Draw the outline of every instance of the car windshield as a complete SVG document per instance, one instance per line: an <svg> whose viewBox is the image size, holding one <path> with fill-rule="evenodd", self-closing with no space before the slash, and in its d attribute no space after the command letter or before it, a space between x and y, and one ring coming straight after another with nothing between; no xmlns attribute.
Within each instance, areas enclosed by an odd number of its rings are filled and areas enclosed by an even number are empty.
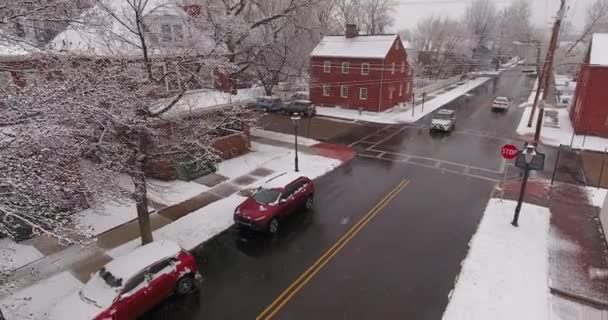
<svg viewBox="0 0 608 320"><path fill-rule="evenodd" d="M260 189L260 190L256 192L253 196L254 199L258 202L266 204L275 203L278 198L280 194L279 190L273 189Z"/></svg>
<svg viewBox="0 0 608 320"><path fill-rule="evenodd" d="M453 117L453 115L451 114L439 113L437 113L433 115L433 119L447 120L451 120Z"/></svg>

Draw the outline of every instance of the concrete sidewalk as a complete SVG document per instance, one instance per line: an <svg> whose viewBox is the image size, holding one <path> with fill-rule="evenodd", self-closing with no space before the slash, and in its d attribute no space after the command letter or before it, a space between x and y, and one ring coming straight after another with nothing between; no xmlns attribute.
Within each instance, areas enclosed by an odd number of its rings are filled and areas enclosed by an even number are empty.
<svg viewBox="0 0 608 320"><path fill-rule="evenodd" d="M92 273L98 270L113 258L107 253L112 250L139 238L140 234L137 220L133 220L97 235L97 241L86 246L80 245L75 245L64 247L57 245L57 240L42 236L29 240L29 243L39 249L45 256L40 259L15 270L9 279L3 284L5 290L0 290L0 298L4 298L9 292L15 292L21 289L66 271L82 282L87 282ZM194 181L210 188L210 189L182 202L161 209L151 214L150 218L153 231L158 230L198 210L241 191L248 186L261 181L275 173L275 169L259 166L245 174L230 178L217 173L211 174ZM352 149L338 146L332 147L327 144L321 144L317 146L299 146L299 152L306 154L339 160L344 162L351 159L356 155ZM294 144L287 142L265 138L252 137L252 141L267 145L292 149Z"/></svg>
<svg viewBox="0 0 608 320"><path fill-rule="evenodd" d="M594 207L585 187L564 183L557 183L552 186L547 181L541 180L529 181L525 202L549 208L551 213L550 223L549 252L549 287L553 295L557 296L562 300L567 300L580 305L579 309L584 310L586 306L598 310L608 310L608 279L592 279L589 275L589 268L597 268L608 269L608 248L599 221L599 208ZM505 184L504 189L504 198L516 201L520 188L520 182L513 181Z"/></svg>

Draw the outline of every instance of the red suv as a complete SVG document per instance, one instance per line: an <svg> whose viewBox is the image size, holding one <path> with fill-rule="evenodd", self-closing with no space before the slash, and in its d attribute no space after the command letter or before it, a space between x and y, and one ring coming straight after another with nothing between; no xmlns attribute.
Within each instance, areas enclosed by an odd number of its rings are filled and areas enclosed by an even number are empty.
<svg viewBox="0 0 608 320"><path fill-rule="evenodd" d="M309 178L303 177L294 178L289 176L280 176L261 187L251 196L238 206L235 211L234 220L239 227L244 227L255 230L267 231L274 234L278 232L281 220L288 216L299 208L304 207L309 210L312 209L314 201L314 187L313 183Z"/></svg>
<svg viewBox="0 0 608 320"><path fill-rule="evenodd" d="M173 294L184 295L194 290L202 278L198 270L194 257L174 243L167 241L156 241L141 247L126 255L118 258L108 263L99 271L94 273L89 281L79 292L70 296L51 311L51 319L63 320L70 319L119 320L135 319Z"/></svg>

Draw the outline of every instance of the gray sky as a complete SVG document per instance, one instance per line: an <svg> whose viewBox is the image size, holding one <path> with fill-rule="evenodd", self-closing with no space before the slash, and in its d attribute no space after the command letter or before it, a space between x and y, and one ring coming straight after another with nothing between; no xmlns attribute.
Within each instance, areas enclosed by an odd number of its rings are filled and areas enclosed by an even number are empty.
<svg viewBox="0 0 608 320"><path fill-rule="evenodd" d="M443 16L449 16L455 18L460 18L463 14L466 7L470 1L468 0L395 0L398 5L395 14L395 22L394 29L398 30L405 29L412 29L416 24L419 21L430 15ZM559 6L560 0L527 0L532 3L533 17L534 24L540 27L550 27ZM567 19L571 21L577 29L583 28L586 12L586 7L595 0L567 0L567 4L570 8L567 14ZM508 0L492 0L499 8L507 5L512 1Z"/></svg>

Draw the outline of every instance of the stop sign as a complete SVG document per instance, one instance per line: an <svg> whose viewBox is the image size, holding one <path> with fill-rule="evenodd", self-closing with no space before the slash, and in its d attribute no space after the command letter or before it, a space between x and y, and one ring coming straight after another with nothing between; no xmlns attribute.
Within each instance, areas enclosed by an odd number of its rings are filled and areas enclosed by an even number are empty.
<svg viewBox="0 0 608 320"><path fill-rule="evenodd" d="M505 144L501 149L501 154L503 157L504 158L510 160L516 158L517 155L519 151L515 145L511 144Z"/></svg>

